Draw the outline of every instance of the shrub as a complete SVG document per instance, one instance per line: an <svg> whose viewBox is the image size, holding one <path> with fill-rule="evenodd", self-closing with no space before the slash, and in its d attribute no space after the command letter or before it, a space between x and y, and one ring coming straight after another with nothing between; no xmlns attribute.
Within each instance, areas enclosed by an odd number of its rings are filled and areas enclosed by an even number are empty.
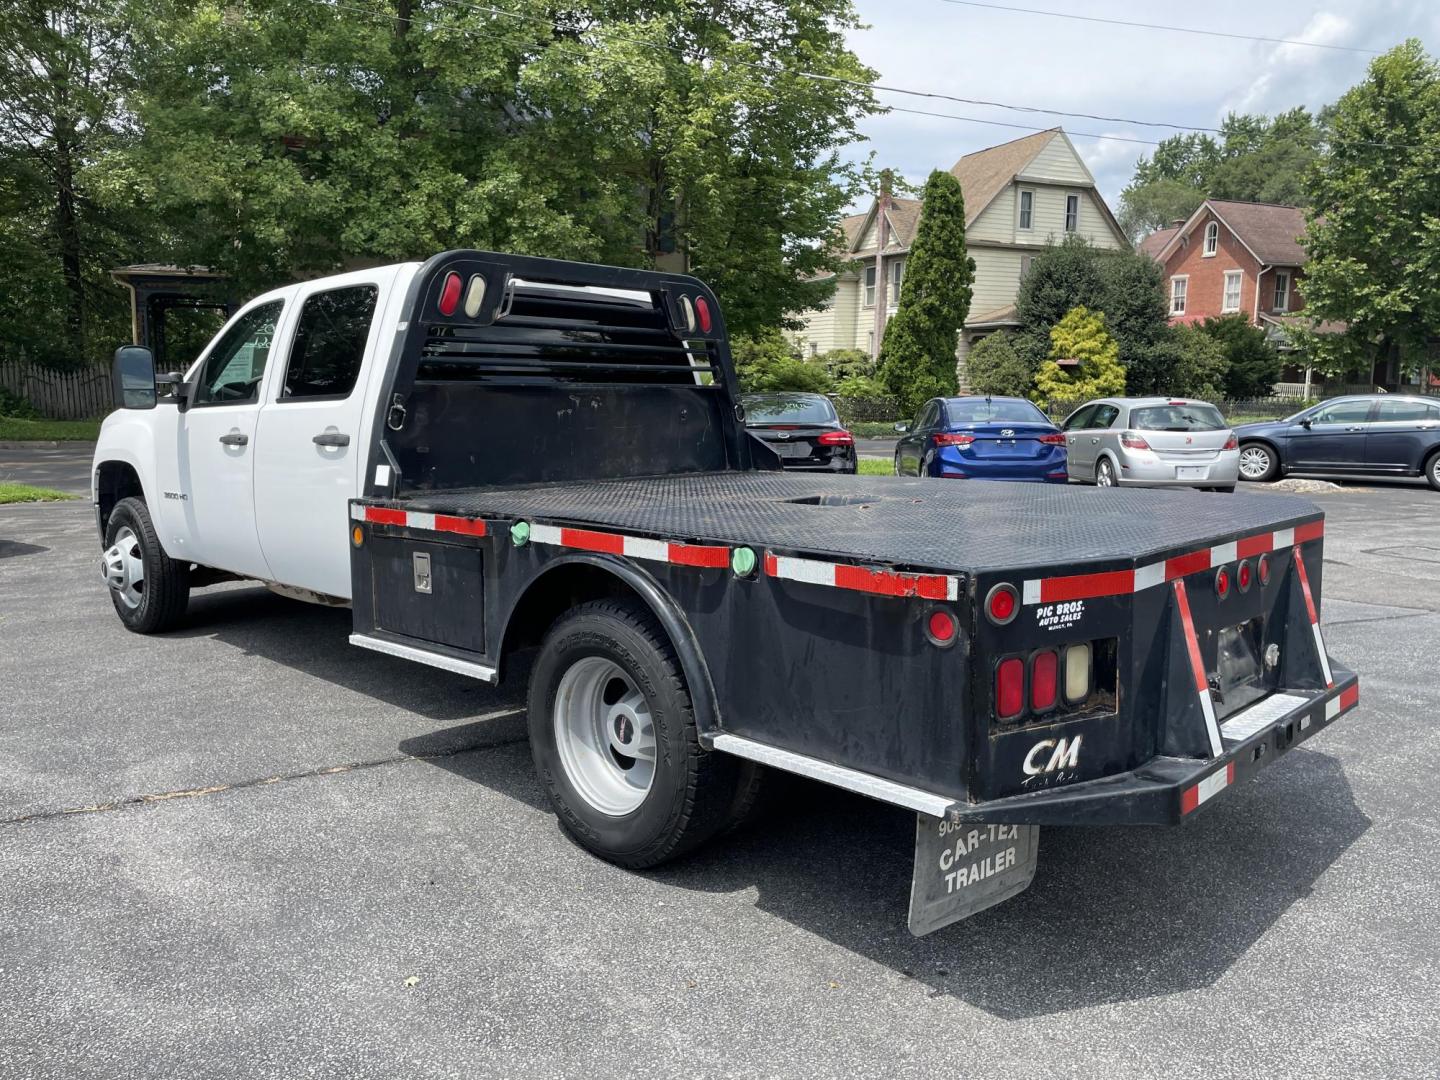
<svg viewBox="0 0 1440 1080"><path fill-rule="evenodd" d="M973 391L986 394L1009 396L1026 396L1032 389L1036 368L1028 351L1016 346L1019 335L1003 331L990 334L976 342L967 357L966 368L967 381Z"/></svg>
<svg viewBox="0 0 1440 1080"><path fill-rule="evenodd" d="M1224 395L1234 400L1269 396L1279 380L1282 366L1279 352L1271 343L1263 330L1250 324L1243 314L1206 318L1200 328L1222 347L1227 361L1224 383Z"/></svg>
<svg viewBox="0 0 1440 1080"><path fill-rule="evenodd" d="M1039 369L1032 398L1039 403L1049 400L1080 400L1123 393L1125 389L1125 371L1118 361L1118 346L1106 329L1103 315L1080 306L1071 310L1052 328L1049 358ZM1079 360L1078 367L1070 369L1060 367L1057 360L1071 358Z"/></svg>
<svg viewBox="0 0 1440 1080"><path fill-rule="evenodd" d="M751 392L784 390L823 393L830 393L834 383L820 366L803 361L794 351L779 330L770 330L753 337L736 337L731 340L732 358L742 390Z"/></svg>

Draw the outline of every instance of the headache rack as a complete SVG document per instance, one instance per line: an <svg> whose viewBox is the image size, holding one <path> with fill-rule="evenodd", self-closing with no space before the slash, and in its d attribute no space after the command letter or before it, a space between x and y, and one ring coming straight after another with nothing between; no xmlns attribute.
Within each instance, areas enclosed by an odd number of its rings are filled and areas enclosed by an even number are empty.
<svg viewBox="0 0 1440 1080"><path fill-rule="evenodd" d="M543 480L569 481L756 467L735 407L737 393L718 303L703 283L685 276L459 250L434 257L419 270L410 290L378 416L366 495L394 497L406 490L431 490Z"/></svg>

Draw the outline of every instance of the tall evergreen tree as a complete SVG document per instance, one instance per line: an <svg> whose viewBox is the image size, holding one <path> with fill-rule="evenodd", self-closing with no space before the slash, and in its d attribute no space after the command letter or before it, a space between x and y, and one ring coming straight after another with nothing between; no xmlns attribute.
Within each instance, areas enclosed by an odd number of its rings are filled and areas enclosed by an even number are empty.
<svg viewBox="0 0 1440 1080"><path fill-rule="evenodd" d="M956 354L958 335L970 309L975 262L966 253L964 200L960 184L951 173L937 169L930 174L923 191L923 207L906 263L903 284L896 311L886 327L881 349L878 378L909 413L926 400L957 392Z"/></svg>

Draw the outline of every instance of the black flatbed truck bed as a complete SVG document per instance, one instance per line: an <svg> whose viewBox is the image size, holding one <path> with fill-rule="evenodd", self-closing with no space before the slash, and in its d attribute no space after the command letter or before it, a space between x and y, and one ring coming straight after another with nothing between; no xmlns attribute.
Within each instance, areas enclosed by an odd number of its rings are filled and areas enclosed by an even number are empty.
<svg viewBox="0 0 1440 1080"><path fill-rule="evenodd" d="M1325 655L1318 622L1324 517L1303 498L784 474L772 454L744 432L717 302L693 279L471 253L446 253L417 276L375 429L366 494L352 505L355 644L496 680L516 657L540 651L531 688L532 745L566 827L588 848L630 866L657 861L605 840L624 824L581 812L553 754L566 687L546 661L568 620L629 604L672 652L693 718L696 761L742 759L807 775L918 811L914 930L928 930L1019 891L1033 869L1035 826L1042 823L1174 824L1357 704L1357 680ZM960 902L954 870L936 886L951 831L968 822L998 827L960 847L996 846L976 897ZM435 315L436 296L449 275L486 278L487 307L474 319ZM649 297L634 303L577 291L598 287Z"/></svg>

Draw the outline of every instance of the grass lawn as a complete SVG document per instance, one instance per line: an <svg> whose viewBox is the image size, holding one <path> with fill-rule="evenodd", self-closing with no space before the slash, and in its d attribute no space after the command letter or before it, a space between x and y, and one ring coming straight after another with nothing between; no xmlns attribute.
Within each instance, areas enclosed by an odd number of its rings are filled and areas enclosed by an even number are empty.
<svg viewBox="0 0 1440 1080"><path fill-rule="evenodd" d="M50 489L34 487L29 485L11 482L0 482L0 504L72 500L79 497Z"/></svg>
<svg viewBox="0 0 1440 1080"><path fill-rule="evenodd" d="M72 440L93 441L97 438L101 419L71 421L39 419L33 420L0 416L0 441L39 441Z"/></svg>
<svg viewBox="0 0 1440 1080"><path fill-rule="evenodd" d="M858 475L891 476L894 471L892 462L887 459L862 458L858 459Z"/></svg>

